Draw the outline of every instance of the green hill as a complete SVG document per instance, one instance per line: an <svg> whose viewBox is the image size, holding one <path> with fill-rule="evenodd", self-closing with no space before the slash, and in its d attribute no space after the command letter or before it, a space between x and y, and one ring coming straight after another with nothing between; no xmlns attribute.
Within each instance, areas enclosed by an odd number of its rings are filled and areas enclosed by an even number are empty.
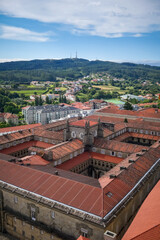
<svg viewBox="0 0 160 240"><path fill-rule="evenodd" d="M160 82L160 67L156 67L148 65L128 63L117 63L106 61L101 61L97 60L95 61L91 61L84 59L68 59L54 60L48 59L46 60L19 61L4 63L0 63L0 82L18 82L20 83L29 82L33 80L44 81L55 81L57 77L65 78L69 80L74 80L92 73L102 72L106 72L110 74L115 77L133 80L137 79L148 80L155 82L156 81Z"/></svg>

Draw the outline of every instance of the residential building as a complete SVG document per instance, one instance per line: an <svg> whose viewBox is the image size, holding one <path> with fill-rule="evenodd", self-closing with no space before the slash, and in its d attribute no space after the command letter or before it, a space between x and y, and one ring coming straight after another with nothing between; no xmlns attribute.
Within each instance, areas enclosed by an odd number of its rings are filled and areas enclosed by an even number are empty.
<svg viewBox="0 0 160 240"><path fill-rule="evenodd" d="M22 112L24 116L24 118L27 124L37 123L46 124L54 120L63 118L71 114L77 114L81 111L80 110L74 107L71 106L67 107L69 106L51 105L45 105L41 106L30 106L22 108Z"/></svg>
<svg viewBox="0 0 160 240"><path fill-rule="evenodd" d="M142 96L138 96L130 94L127 94L119 96L121 97L121 100L134 99L136 99L138 101L144 100L146 98Z"/></svg>
<svg viewBox="0 0 160 240"><path fill-rule="evenodd" d="M17 125L19 123L18 118L19 117L15 114L7 113L0 113L0 122L13 123L11 124Z"/></svg>

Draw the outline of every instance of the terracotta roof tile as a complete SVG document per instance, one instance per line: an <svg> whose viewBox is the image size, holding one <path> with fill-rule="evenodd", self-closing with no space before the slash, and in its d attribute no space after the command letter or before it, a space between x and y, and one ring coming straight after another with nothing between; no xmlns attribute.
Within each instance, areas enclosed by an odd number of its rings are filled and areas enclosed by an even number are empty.
<svg viewBox="0 0 160 240"><path fill-rule="evenodd" d="M17 131L23 130L30 129L41 126L41 124L39 123L37 124L32 124L19 126L11 127L4 128L0 128L0 133L5 133Z"/></svg>
<svg viewBox="0 0 160 240"><path fill-rule="evenodd" d="M44 137L55 140L63 141L63 132L58 132L45 130L39 129L35 129L34 134L36 136L42 137L46 138Z"/></svg>
<svg viewBox="0 0 160 240"><path fill-rule="evenodd" d="M80 155L73 158L69 160L58 166L57 167L58 169L69 170L86 161L91 158L91 156L89 152L85 152L81 154Z"/></svg>
<svg viewBox="0 0 160 240"><path fill-rule="evenodd" d="M53 160L56 160L61 158L78 150L82 149L84 147L83 143L79 140L77 139L73 139L75 140L70 141L58 146L54 146L56 147L50 150L53 152Z"/></svg>
<svg viewBox="0 0 160 240"><path fill-rule="evenodd" d="M108 106L102 109L98 110L99 113L103 113L112 114L133 116L142 118L160 118L160 111L156 112L155 109L155 108L142 109L138 111L125 110L115 109L115 107L114 107L110 105L111 106ZM113 116L113 117L117 117L115 116L117 115Z"/></svg>
<svg viewBox="0 0 160 240"><path fill-rule="evenodd" d="M8 148L6 148L0 151L0 153L7 154L11 154L18 151L25 149L27 149L33 146L45 149L46 148L53 146L55 145L53 144L51 144L43 142L31 140L32 141L22 143Z"/></svg>
<svg viewBox="0 0 160 240"><path fill-rule="evenodd" d="M148 147L134 144L124 143L126 142L121 142L113 140L96 139L95 138L94 147L96 147L102 149L107 149L113 151L129 153L139 152L140 151L143 149L148 149Z"/></svg>
<svg viewBox="0 0 160 240"><path fill-rule="evenodd" d="M123 159L123 158L116 157L114 156L106 155L98 153L92 152L91 154L91 158L94 158L95 159L104 161L117 164L121 162Z"/></svg>
<svg viewBox="0 0 160 240"><path fill-rule="evenodd" d="M136 163L128 163L128 159L125 159L115 167L104 175L99 181L101 185L101 188L85 184L80 182L44 172L11 163L1 160L0 163L1 168L0 175L1 180L35 193L63 203L70 206L83 210L102 217L106 215L132 188L141 178L155 162L159 158L160 152L160 146L157 145L157 148L151 148L141 156L136 157ZM113 174L116 170L117 177L113 179L109 179L109 175L113 172ZM120 166L123 166L126 161L127 170L120 170ZM109 196L108 193L112 193Z"/></svg>
<svg viewBox="0 0 160 240"><path fill-rule="evenodd" d="M33 165L45 165L49 164L49 162L45 160L41 157L37 155L32 155L30 156L26 156L22 158L21 157L22 162L17 163L21 165L21 164L28 165L28 164Z"/></svg>
<svg viewBox="0 0 160 240"><path fill-rule="evenodd" d="M17 132L16 132L0 136L0 144L2 144L6 143L20 139L22 139L26 137L32 136L32 134L30 130L25 130Z"/></svg>
<svg viewBox="0 0 160 240"><path fill-rule="evenodd" d="M57 167L58 169L69 170L88 160L93 158L98 160L103 161L114 163L116 164L121 162L123 159L124 158L120 158L112 156L102 154L91 152L85 152L81 154L80 155L73 158L65 162L58 166Z"/></svg>
<svg viewBox="0 0 160 240"><path fill-rule="evenodd" d="M73 126L85 127L86 122L89 122L86 120L82 120L84 119L73 122L70 122L70 125ZM89 121L90 126L98 125L97 124L97 122L91 121Z"/></svg>
<svg viewBox="0 0 160 240"><path fill-rule="evenodd" d="M91 239L81 236L76 240L89 240Z"/></svg>
<svg viewBox="0 0 160 240"><path fill-rule="evenodd" d="M160 238L160 200L159 202L160 196L160 180L149 194L140 208L138 212L130 226L126 233L122 239L123 240L152 240L150 239L159 240Z"/></svg>

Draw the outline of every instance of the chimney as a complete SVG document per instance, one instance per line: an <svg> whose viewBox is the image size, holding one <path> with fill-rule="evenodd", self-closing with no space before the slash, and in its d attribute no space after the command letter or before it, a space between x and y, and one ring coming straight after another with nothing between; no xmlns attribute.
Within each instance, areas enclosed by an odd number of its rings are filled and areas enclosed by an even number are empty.
<svg viewBox="0 0 160 240"><path fill-rule="evenodd" d="M126 170L127 168L123 166L120 166L120 170Z"/></svg>
<svg viewBox="0 0 160 240"><path fill-rule="evenodd" d="M117 176L113 174L111 174L110 177L110 179L116 178Z"/></svg>
<svg viewBox="0 0 160 240"><path fill-rule="evenodd" d="M104 239L107 240L117 240L117 234L108 230L104 233Z"/></svg>
<svg viewBox="0 0 160 240"><path fill-rule="evenodd" d="M54 173L55 175L59 175L58 171L55 171Z"/></svg>
<svg viewBox="0 0 160 240"><path fill-rule="evenodd" d="M135 163L135 160L130 159L128 162L131 163Z"/></svg>

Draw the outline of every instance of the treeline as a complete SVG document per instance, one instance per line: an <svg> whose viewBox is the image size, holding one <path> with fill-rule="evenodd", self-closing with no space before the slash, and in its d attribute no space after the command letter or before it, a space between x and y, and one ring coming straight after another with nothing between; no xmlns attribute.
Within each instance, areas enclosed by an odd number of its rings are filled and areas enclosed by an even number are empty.
<svg viewBox="0 0 160 240"><path fill-rule="evenodd" d="M17 82L20 83L29 82L34 80L41 81L51 81L55 82L57 77L62 78L69 80L75 80L84 76L88 75L92 73L102 72L106 72L114 77L118 78L122 78L130 80L135 80L140 79L145 80L149 80L153 82L157 81L160 82L160 67L155 67L147 65L140 64L124 63L117 63L105 61L91 61L84 59L62 59L60 60L41 60L23 61L4 63L0 63L0 82L3 83Z"/></svg>
<svg viewBox="0 0 160 240"><path fill-rule="evenodd" d="M99 88L91 88L91 86L89 85L85 85L87 86L84 86L82 90L76 94L76 101L83 102L85 102L92 99L107 99L116 98L120 96L118 92L114 91L113 92L109 91L100 90Z"/></svg>
<svg viewBox="0 0 160 240"><path fill-rule="evenodd" d="M19 95L19 94L15 92L16 93L12 93L6 90L2 89L0 89L0 112L7 112L15 114L17 114L21 111L21 107L25 105L25 101L22 99L25 97L24 94Z"/></svg>

